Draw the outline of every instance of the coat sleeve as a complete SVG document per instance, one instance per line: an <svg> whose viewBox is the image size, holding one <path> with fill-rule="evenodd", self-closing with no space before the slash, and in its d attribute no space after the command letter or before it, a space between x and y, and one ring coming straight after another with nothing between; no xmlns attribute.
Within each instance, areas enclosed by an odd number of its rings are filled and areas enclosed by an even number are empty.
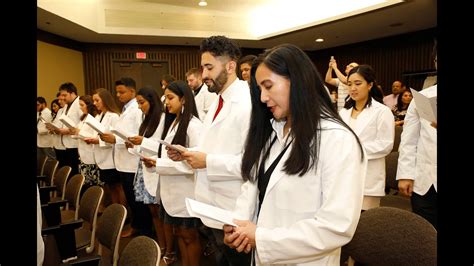
<svg viewBox="0 0 474 266"><path fill-rule="evenodd" d="M397 180L402 179L415 179L417 146L420 136L420 129L421 127L420 118L416 109L415 101L412 100L408 108L407 113L404 120L403 130L401 135L401 139L399 147L399 154L397 170Z"/></svg>
<svg viewBox="0 0 474 266"><path fill-rule="evenodd" d="M375 138L371 138L370 140L365 140L363 144L369 160L374 159L382 158L389 154L393 147L395 130L394 126L394 122L393 115L388 107L382 105L382 108L377 112L375 124L376 122L376 133Z"/></svg>

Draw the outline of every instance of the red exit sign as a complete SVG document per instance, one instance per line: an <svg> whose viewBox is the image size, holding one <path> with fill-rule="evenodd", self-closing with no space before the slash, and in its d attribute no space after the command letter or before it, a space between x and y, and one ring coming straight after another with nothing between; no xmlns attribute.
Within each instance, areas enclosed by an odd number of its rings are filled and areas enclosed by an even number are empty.
<svg viewBox="0 0 474 266"><path fill-rule="evenodd" d="M146 52L136 52L136 59L146 59Z"/></svg>

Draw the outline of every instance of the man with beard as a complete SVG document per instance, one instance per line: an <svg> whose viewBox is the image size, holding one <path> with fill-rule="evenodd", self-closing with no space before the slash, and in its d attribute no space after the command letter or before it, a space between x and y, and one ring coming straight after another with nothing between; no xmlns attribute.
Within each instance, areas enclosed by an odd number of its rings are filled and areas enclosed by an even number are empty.
<svg viewBox="0 0 474 266"><path fill-rule="evenodd" d="M200 142L197 148L181 153L172 150L168 150L169 157L174 160L186 160L195 169L196 173L195 199L228 210L233 210L243 182L240 169L243 149L248 131L251 109L251 100L248 82L238 79L236 72L237 63L241 53L235 42L224 36L212 36L202 41L200 48L201 55L202 77L210 92L216 92L219 96L210 107L205 119ZM216 255L217 265L250 265L250 254L239 253L225 245L223 241L223 224L211 220L201 219L206 226L211 228L217 244L218 251Z"/></svg>

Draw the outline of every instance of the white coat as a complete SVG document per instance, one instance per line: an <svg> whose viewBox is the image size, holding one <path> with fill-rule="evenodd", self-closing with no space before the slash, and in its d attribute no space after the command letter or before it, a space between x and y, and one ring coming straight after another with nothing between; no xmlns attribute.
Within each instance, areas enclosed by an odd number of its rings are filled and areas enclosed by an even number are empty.
<svg viewBox="0 0 474 266"><path fill-rule="evenodd" d="M212 104L218 97L216 93L212 93L208 91L208 87L204 82L198 94L194 97L200 121L204 121L207 113L208 113L209 109Z"/></svg>
<svg viewBox="0 0 474 266"><path fill-rule="evenodd" d="M154 197L156 197L159 204L159 194L157 195L157 189L159 180L159 176L156 172L156 167L147 168L142 160L140 162L142 165L142 170L143 176L144 186L148 193ZM159 123L153 135L148 138L144 137L142 141L142 145L147 142L157 142L161 137L163 131L165 119L165 113L162 113ZM141 150L144 155L151 158L157 158L156 154L151 154L145 150ZM158 149L155 151L158 152Z"/></svg>
<svg viewBox="0 0 474 266"><path fill-rule="evenodd" d="M41 112L41 117L45 120L37 120L37 147L44 148L49 148L53 147L53 140L46 127L45 122L45 121L51 123L52 119L51 111L48 108L44 108ZM37 112L37 119L39 119L39 112Z"/></svg>
<svg viewBox="0 0 474 266"><path fill-rule="evenodd" d="M243 182L240 172L243 149L247 135L249 124L252 105L251 104L250 92L247 81L236 79L222 94L224 102L223 106L215 120L212 121L218 105L218 99L212 104L206 117L204 123L200 141L197 150L207 154L206 161L207 169L196 169L196 176L195 199L199 201L225 209L231 210L234 208L236 199L240 193L240 188ZM219 229L222 229L222 224L206 219L201 219L206 226Z"/></svg>
<svg viewBox="0 0 474 266"><path fill-rule="evenodd" d="M398 161L397 176L397 180L402 179L409 179L414 180L414 184L413 191L420 195L425 195L433 184L436 191L437 189L437 130L431 126L431 122L421 118L417 111L415 101L411 101L405 117L399 150L400 152ZM437 96L437 84L421 91L420 93L430 98Z"/></svg>
<svg viewBox="0 0 474 266"><path fill-rule="evenodd" d="M364 182L366 172L367 156L362 160L361 156L362 152L355 137L347 128L330 121L322 120L321 125L319 154L316 172L313 168L302 176L286 174L282 169L286 160L291 152L292 146L289 147L274 170L270 178L257 222L255 258L256 265L339 265L340 257L340 248L351 240L359 220L362 203ZM251 220L255 221L255 212L258 202L258 190L257 183L247 182L242 187L242 192L237 201L234 214L238 219ZM284 122L274 122L273 125L278 137L271 149L269 158L265 164L266 170L286 145L283 135L283 128Z"/></svg>
<svg viewBox="0 0 474 266"><path fill-rule="evenodd" d="M364 148L368 158L367 173L364 196L385 196L385 181L386 177L385 168L385 157L392 151L394 140L395 128L393 115L390 109L386 106L378 102L372 98L371 106L364 108L362 112L357 116L355 127L352 128L359 138ZM350 123L352 108L348 109L343 108L339 112L342 119L348 124ZM344 163L341 167L345 167Z"/></svg>
<svg viewBox="0 0 474 266"><path fill-rule="evenodd" d="M58 134L54 134L50 137L52 137L52 142L54 149L61 150L66 150L66 148L62 142L62 135ZM62 122L59 119L60 116L64 113L66 109L66 104L65 106L59 109L56 116L52 121L52 124L59 128L62 128L63 126Z"/></svg>
<svg viewBox="0 0 474 266"><path fill-rule="evenodd" d="M103 141L99 137L99 144L94 144L94 159L99 168L103 170L111 169L115 169L115 165L113 156L114 144L107 143ZM118 120L119 116L118 114L110 111L100 114L96 115L96 119L102 124L107 132L109 132L110 126L114 127L117 120ZM94 136L97 136L98 134L96 131ZM104 116L102 120L101 119L102 116Z"/></svg>
<svg viewBox="0 0 474 266"><path fill-rule="evenodd" d="M130 136L137 136L143 119L143 112L138 108L138 104L135 98L134 98L125 105L126 109L120 115L114 127L120 130L125 132ZM116 169L121 172L130 173L136 173L138 166L139 158L132 154L127 151L124 140L117 136L115 136L116 142L114 148L114 160Z"/></svg>
<svg viewBox="0 0 474 266"><path fill-rule="evenodd" d="M194 198L194 170L184 161L173 161L168 158L166 150L162 146L161 157L157 159L157 172L160 176L159 183L160 195L163 206L168 214L175 217L190 217L190 216L186 209L185 198ZM202 128L202 122L194 116L189 123L187 130L188 147L193 147L197 146ZM171 143L176 133L178 127L178 123L173 129L170 129L164 140L169 143Z"/></svg>
<svg viewBox="0 0 474 266"><path fill-rule="evenodd" d="M65 107L64 114L69 118L77 125L80 121L80 117L81 117L83 113L80 108L79 103L79 96L77 96L71 104L69 109L66 114L67 106L69 105L65 105ZM72 135L67 134L65 135L61 135L61 140L63 145L67 148L77 148L78 146L78 139L76 139L72 138ZM63 128L67 128L66 125L62 125Z"/></svg>
<svg viewBox="0 0 474 266"><path fill-rule="evenodd" d="M88 144L84 141L80 139L79 138L78 145L78 149L79 157L82 163L87 164L97 164L95 163L94 154L94 148L93 144ZM94 130L88 125L82 121L81 120L77 126L77 128L80 130L78 135L80 136L89 137L93 137L96 135L96 131Z"/></svg>

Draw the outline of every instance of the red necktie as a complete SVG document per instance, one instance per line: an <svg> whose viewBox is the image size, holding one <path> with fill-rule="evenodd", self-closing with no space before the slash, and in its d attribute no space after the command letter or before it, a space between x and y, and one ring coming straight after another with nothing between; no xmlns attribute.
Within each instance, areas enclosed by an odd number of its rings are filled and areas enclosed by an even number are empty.
<svg viewBox="0 0 474 266"><path fill-rule="evenodd" d="M217 116L222 108L223 104L223 99L221 95L219 97L219 101L218 106L213 119L212 121L214 121Z"/></svg>

